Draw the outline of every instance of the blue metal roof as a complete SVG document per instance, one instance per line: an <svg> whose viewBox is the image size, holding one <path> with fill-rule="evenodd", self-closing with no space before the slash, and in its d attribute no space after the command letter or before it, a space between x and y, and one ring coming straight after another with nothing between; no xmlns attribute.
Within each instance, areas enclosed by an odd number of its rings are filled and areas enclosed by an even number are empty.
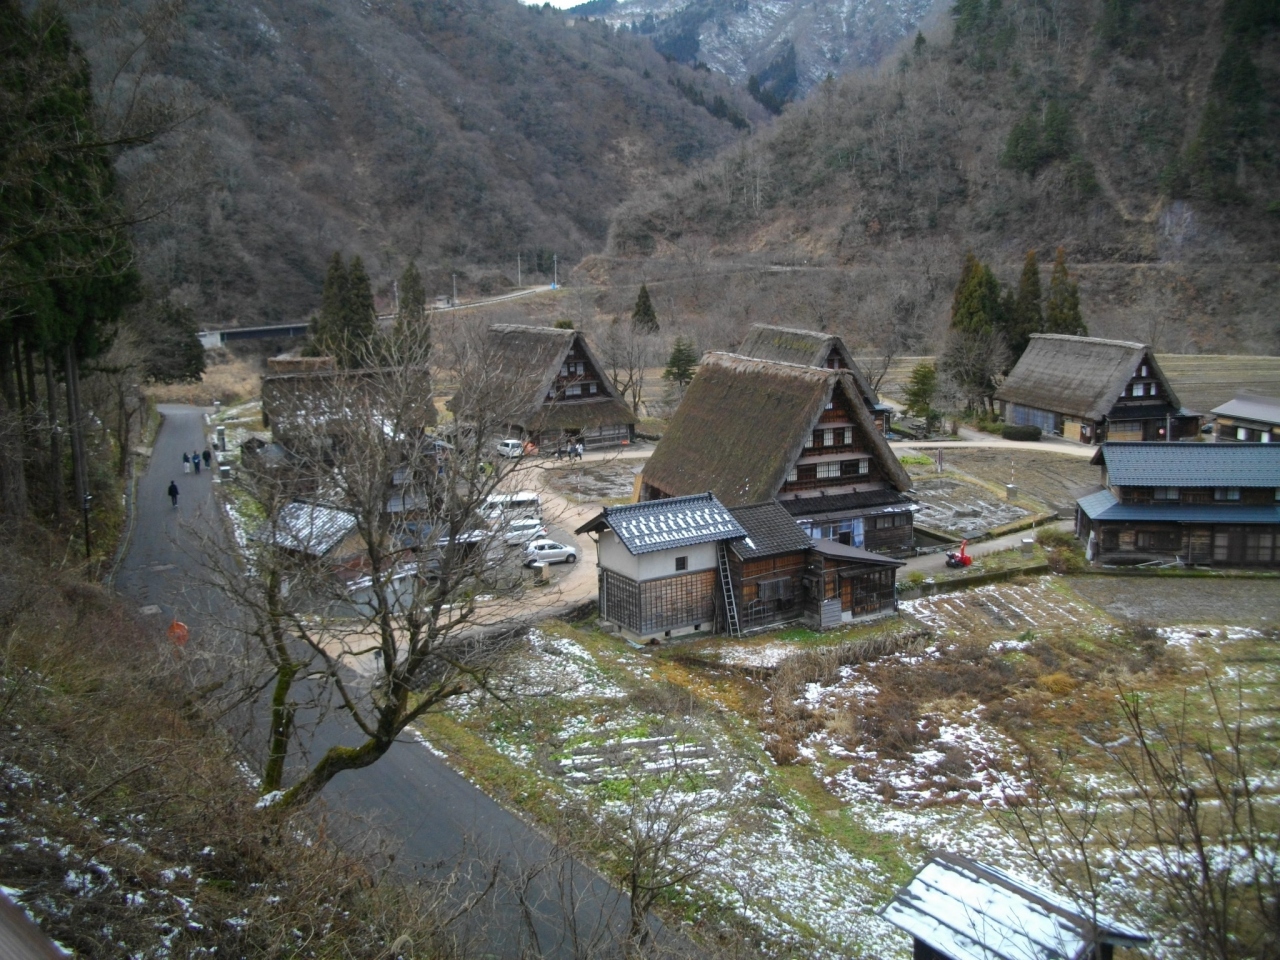
<svg viewBox="0 0 1280 960"><path fill-rule="evenodd" d="M1280 487L1280 446L1202 443L1109 442L1101 445L1100 454L1106 465L1109 483L1122 486L1235 487Z"/></svg>
<svg viewBox="0 0 1280 960"><path fill-rule="evenodd" d="M1163 522L1238 524L1280 524L1280 505L1246 506L1227 504L1122 504L1107 490L1077 500L1077 506L1093 521Z"/></svg>
<svg viewBox="0 0 1280 960"><path fill-rule="evenodd" d="M712 493L665 499L605 508L604 519L630 553L634 555L722 540L729 540L747 536L747 532Z"/></svg>

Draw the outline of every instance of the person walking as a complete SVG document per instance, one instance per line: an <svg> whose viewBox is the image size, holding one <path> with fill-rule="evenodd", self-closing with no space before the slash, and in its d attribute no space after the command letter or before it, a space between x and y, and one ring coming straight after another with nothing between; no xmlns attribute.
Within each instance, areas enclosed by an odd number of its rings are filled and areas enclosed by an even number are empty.
<svg viewBox="0 0 1280 960"><path fill-rule="evenodd" d="M206 447L201 454L205 468L209 468L211 464L212 455L210 450Z"/></svg>
<svg viewBox="0 0 1280 960"><path fill-rule="evenodd" d="M174 508L177 508L179 494L179 490L175 482L171 480L167 492Z"/></svg>
<svg viewBox="0 0 1280 960"><path fill-rule="evenodd" d="M189 474L191 471L191 466L189 454L184 451L182 459L183 461L183 470L184 474Z"/></svg>
<svg viewBox="0 0 1280 960"><path fill-rule="evenodd" d="M584 450L584 445L582 441L578 441L576 448L577 458L580 462L583 460Z"/></svg>
<svg viewBox="0 0 1280 960"><path fill-rule="evenodd" d="M198 451L193 454L191 460L194 472L197 476L200 472L201 466L201 459Z"/></svg>

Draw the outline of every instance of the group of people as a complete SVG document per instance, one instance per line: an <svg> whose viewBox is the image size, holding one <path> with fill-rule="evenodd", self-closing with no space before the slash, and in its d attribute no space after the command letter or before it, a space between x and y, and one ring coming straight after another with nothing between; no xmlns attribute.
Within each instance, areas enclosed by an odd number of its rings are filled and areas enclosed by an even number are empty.
<svg viewBox="0 0 1280 960"><path fill-rule="evenodd" d="M556 459L560 460L567 452L568 460L573 461L575 458L580 461L583 459L584 449L584 444L579 440L578 442L569 444L567 448L562 445L557 445L556 455Z"/></svg>
<svg viewBox="0 0 1280 960"><path fill-rule="evenodd" d="M200 473L202 464L207 469L211 467L212 455L210 449L206 447L203 451L196 450L189 454L184 451L182 458L184 474ZM167 489L167 494L174 508L178 506L179 488L172 479Z"/></svg>

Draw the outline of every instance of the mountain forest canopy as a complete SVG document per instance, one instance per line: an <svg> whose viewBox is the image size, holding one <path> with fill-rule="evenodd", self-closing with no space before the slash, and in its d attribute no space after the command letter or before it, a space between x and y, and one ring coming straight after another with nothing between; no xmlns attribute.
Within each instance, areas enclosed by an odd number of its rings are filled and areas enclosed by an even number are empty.
<svg viewBox="0 0 1280 960"><path fill-rule="evenodd" d="M711 251L721 261L775 268L771 276L740 269L702 309L720 313L720 335L698 338L707 349L733 344L749 301L813 302L800 311L859 342L869 324L906 322L905 303L924 337L943 332L956 264L971 249L1006 286L1016 283L1027 251L1069 250L1081 311L1094 335L1155 342L1158 349L1195 352L1280 351L1273 309L1280 234L1280 34L1276 3L1113 0L1060 4L1031 0L961 0L939 26L924 26L924 44L904 40L898 61L874 75L845 75L786 109L772 126L685 176L627 201L615 214L602 267L628 279L640 273L672 299L695 251ZM804 266L807 277L775 270L788 263Z"/></svg>
<svg viewBox="0 0 1280 960"><path fill-rule="evenodd" d="M509 0L420 0L390 4L350 4L332 0L190 0L183 10L184 32L149 66L149 82L185 90L196 118L185 131L205 161L191 197L136 232L141 267L149 285L198 311L203 327L295 321L318 309L329 253L361 256L377 295L389 306L397 273L410 258L420 264L428 297L449 293L454 272L463 297L512 285L520 255L525 279L574 261L604 244L608 213L636 185L673 173L743 136L743 128L768 118L765 111L719 76L666 62L645 39L617 33L605 23L570 23L562 12ZM88 21L82 35L92 58L97 37ZM126 8L146 6L147 0L120 0Z"/></svg>

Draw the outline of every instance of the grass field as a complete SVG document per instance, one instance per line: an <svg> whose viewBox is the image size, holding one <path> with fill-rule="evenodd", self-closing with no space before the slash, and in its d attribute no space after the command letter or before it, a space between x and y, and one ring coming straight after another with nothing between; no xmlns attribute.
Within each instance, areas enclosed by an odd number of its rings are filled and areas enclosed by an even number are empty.
<svg viewBox="0 0 1280 960"><path fill-rule="evenodd" d="M1058 757L1069 784L1097 791L1108 818L1125 812L1126 785L1113 756L1125 743L1120 691L1134 692L1157 709L1186 709L1190 736L1211 730L1213 717L1201 681L1210 677L1245 711L1248 748L1273 780L1280 718L1280 658L1272 625L1275 583L1263 581L1186 581L1159 586L1181 598L1160 630L1116 617L1104 610L1105 578L1042 577L905 603L906 618L823 635L800 629L743 640L718 639L638 651L590 628L550 623L534 634L510 679L517 698L475 698L463 709L427 724L427 737L447 748L470 776L535 817L595 818L624 804L637 779L651 788L678 755L705 810L699 815L724 835L696 880L667 897L667 909L770 945L777 956L906 957L911 945L874 916L874 911L935 848L952 849L1043 880L1019 844L1013 817L1045 799L1041 762ZM1141 921L1157 935L1163 955L1178 956L1171 918L1160 913L1142 879L1114 859L1101 907ZM605 843L590 855L615 866L616 846Z"/></svg>

